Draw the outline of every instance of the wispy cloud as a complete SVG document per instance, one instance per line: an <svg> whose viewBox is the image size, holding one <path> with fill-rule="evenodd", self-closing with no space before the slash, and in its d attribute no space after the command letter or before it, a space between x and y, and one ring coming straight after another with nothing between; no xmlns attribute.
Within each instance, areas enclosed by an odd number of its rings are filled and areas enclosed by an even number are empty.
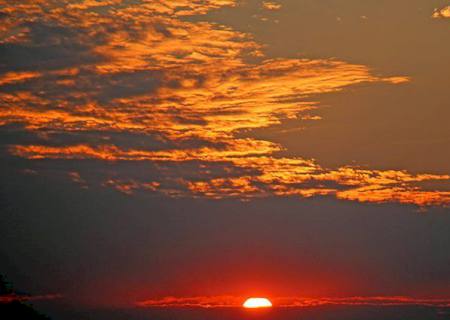
<svg viewBox="0 0 450 320"><path fill-rule="evenodd" d="M183 196L204 196L218 199L232 197L247 199L258 197L277 196L294 196L309 197L319 195L333 195L340 199L353 200L364 202L396 202L421 205L447 205L450 200L450 191L431 191L421 190L416 184L426 181L441 181L449 183L450 175L412 174L405 171L387 170L372 170L350 167L344 167L333 170L323 168L314 161L298 158L276 158L271 155L280 150L280 146L266 141L244 139L236 141L236 145L227 145L222 149L206 148L183 150L148 151L131 149L125 150L109 145L94 147L82 145L64 147L51 147L39 145L23 146L18 145L12 148L13 154L30 159L97 159L105 161L147 161L173 163L199 161L207 166L217 163L239 168L248 174L237 176L224 176L217 178L207 176L205 180L200 173L195 180L188 180L189 171L185 171L185 177L176 182L185 189ZM106 183L127 194L138 188L157 190L166 182L163 176L159 182L129 181L125 183Z"/></svg>
<svg viewBox="0 0 450 320"><path fill-rule="evenodd" d="M51 300L58 299L62 298L62 295L58 294L37 295L30 295L12 294L8 294L6 295L0 295L0 303L9 303L15 301L32 301L47 300Z"/></svg>

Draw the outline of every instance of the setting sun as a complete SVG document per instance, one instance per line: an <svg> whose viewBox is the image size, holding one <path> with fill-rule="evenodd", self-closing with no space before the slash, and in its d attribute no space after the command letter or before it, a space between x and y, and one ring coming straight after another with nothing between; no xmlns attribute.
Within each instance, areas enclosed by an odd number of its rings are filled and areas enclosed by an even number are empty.
<svg viewBox="0 0 450 320"><path fill-rule="evenodd" d="M272 303L266 298L250 298L246 300L243 305L244 308L267 308L272 307Z"/></svg>

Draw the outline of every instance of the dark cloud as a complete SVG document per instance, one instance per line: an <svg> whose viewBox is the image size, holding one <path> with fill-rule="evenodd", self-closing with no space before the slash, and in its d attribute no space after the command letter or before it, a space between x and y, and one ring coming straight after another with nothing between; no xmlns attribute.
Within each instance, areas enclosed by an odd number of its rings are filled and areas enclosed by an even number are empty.
<svg viewBox="0 0 450 320"><path fill-rule="evenodd" d="M100 61L101 57L94 54L90 51L93 44L89 44L87 35L81 30L75 30L69 27L48 25L42 22L26 23L20 26L28 29L27 38L27 43L0 43L0 72L17 71L36 71L51 70L75 67L94 63Z"/></svg>

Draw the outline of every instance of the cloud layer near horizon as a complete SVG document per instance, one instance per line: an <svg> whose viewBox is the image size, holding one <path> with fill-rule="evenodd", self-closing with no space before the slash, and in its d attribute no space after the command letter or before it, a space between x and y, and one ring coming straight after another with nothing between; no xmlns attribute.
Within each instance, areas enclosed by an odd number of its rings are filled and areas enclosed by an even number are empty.
<svg viewBox="0 0 450 320"><path fill-rule="evenodd" d="M325 298L280 297L271 297L270 300L274 307L285 308L296 308L315 307L332 305L353 306L408 306L413 305L417 306L440 307L446 308L450 307L450 299L425 299L401 296L386 296L364 297L353 296L355 297ZM204 297L167 297L159 299L153 299L137 302L137 307L150 308L240 308L247 297L219 296Z"/></svg>

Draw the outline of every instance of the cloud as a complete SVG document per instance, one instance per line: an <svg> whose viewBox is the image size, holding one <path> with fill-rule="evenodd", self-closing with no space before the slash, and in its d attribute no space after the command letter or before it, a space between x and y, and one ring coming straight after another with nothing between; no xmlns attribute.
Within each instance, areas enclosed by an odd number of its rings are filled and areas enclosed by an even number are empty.
<svg viewBox="0 0 450 320"><path fill-rule="evenodd" d="M386 77L374 74L368 66L331 59L304 59L268 58L264 56L263 47L248 34L214 23L184 19L187 15L202 15L212 10L236 5L232 0L166 1L147 1L133 2L114 0L102 2L88 0L71 2L26 1L20 5L1 1L4 24L1 41L0 82L0 131L18 125L25 131L46 138L41 141L8 143L11 155L31 160L98 161L113 163L118 171L122 162L149 162L179 168L177 178L162 170L158 179L120 175L105 176L101 184L129 195L139 190L162 193L170 196L251 199L257 197L280 196L333 196L340 199L368 202L396 202L420 205L447 205L450 201L448 192L440 189L425 190L416 183L422 181L449 181L449 175L412 174L401 170L377 170L346 166L338 168L324 168L318 161L297 157L282 157L283 146L266 139L242 138L244 132L279 125L287 119L322 119L313 113L319 108L320 95L344 90L357 84L384 83L400 85L409 81L406 76ZM70 179L85 187L90 182L68 170ZM273 2L263 2L266 9L279 9L279 5ZM159 148L149 146L151 140L159 140ZM200 165L194 170L188 165L194 162Z"/></svg>
<svg viewBox="0 0 450 320"><path fill-rule="evenodd" d="M264 1L262 2L262 6L264 9L271 10L277 10L281 9L282 5L276 2L268 1Z"/></svg>
<svg viewBox="0 0 450 320"><path fill-rule="evenodd" d="M434 18L450 18L450 6L447 6L440 9L435 9L432 16Z"/></svg>
<svg viewBox="0 0 450 320"><path fill-rule="evenodd" d="M203 196L217 199L233 197L245 199L272 196L295 196L308 197L320 195L332 195L338 198L363 202L396 202L420 205L448 205L450 201L450 191L430 191L421 189L417 184L426 181L435 181L450 182L450 175L412 174L404 171L392 170L371 170L348 167L342 167L335 170L323 168L314 161L298 158L276 158L271 155L280 150L280 146L263 140L237 139L234 144L228 145L221 149L216 149L208 147L196 149L151 151L131 149L125 150L109 145L94 147L83 145L64 147L52 147L40 145L14 146L11 152L15 155L30 159L59 159L76 160L97 159L105 161L146 161L170 163L197 161L202 162L206 167L217 162L242 169L248 174L230 177L226 175L217 178L205 177L199 174L193 179L188 179L189 171L181 172L181 176L177 183L186 188L184 195ZM164 190L161 185L165 178L160 178L161 181L152 183L135 181L106 183L127 194L136 189Z"/></svg>
<svg viewBox="0 0 450 320"><path fill-rule="evenodd" d="M8 72L3 74L0 78L0 86L4 86L8 84L25 82L29 80L34 79L41 76L41 73L37 72L29 72L25 71L27 72Z"/></svg>
<svg viewBox="0 0 450 320"><path fill-rule="evenodd" d="M224 296L215 296L211 297L203 296L197 297L166 297L159 299L153 299L142 301L136 303L138 307L193 307L206 308L229 307L236 307L241 306L243 301L246 299L242 297Z"/></svg>
<svg viewBox="0 0 450 320"><path fill-rule="evenodd" d="M30 295L12 294L8 294L6 295L0 295L0 303L9 303L15 301L31 301L50 300L59 299L63 296L59 294L38 295Z"/></svg>
<svg viewBox="0 0 450 320"><path fill-rule="evenodd" d="M356 297L330 298L313 298L291 297L269 297L274 307L289 308L317 307L331 305L354 306L408 306L412 305L416 306L439 307L445 308L450 307L450 299L436 299L418 298L399 296ZM146 308L157 307L169 308L173 307L216 308L221 308L225 307L234 308L240 307L247 297L221 296L200 296L198 297L166 297L159 299L152 299L136 302L137 306Z"/></svg>

